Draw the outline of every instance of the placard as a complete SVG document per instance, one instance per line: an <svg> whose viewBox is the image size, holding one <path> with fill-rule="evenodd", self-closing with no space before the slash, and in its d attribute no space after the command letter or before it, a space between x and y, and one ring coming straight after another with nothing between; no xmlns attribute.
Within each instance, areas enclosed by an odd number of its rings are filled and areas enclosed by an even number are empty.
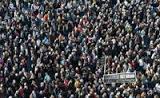
<svg viewBox="0 0 160 98"><path fill-rule="evenodd" d="M104 82L108 83L106 84L117 83L129 83L137 81L136 80L136 73L134 72L130 72L128 73L127 71L126 73L122 73L110 74L105 74L104 77Z"/></svg>

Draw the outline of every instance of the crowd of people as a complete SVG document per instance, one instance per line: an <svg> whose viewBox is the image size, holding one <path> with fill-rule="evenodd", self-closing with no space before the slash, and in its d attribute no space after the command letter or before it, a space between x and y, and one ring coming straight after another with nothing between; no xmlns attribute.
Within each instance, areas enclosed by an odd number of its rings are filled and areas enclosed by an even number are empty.
<svg viewBox="0 0 160 98"><path fill-rule="evenodd" d="M160 19L160 1L156 0L0 0L0 98L160 98ZM103 80L103 74L121 73L122 72L136 72L136 81L133 83L118 83L114 85L106 84ZM101 57L105 55L106 57L106 73L104 73L104 65L99 65Z"/></svg>

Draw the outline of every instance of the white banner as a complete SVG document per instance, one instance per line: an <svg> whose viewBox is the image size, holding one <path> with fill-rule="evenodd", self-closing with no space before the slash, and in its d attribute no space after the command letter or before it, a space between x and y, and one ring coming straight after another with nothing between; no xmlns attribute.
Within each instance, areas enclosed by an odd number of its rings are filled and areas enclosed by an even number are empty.
<svg viewBox="0 0 160 98"><path fill-rule="evenodd" d="M128 73L123 73L109 74L105 74L104 77L104 82L108 83L106 84L117 83L126 83L135 82L136 80L136 72L128 72L130 73L126 72Z"/></svg>

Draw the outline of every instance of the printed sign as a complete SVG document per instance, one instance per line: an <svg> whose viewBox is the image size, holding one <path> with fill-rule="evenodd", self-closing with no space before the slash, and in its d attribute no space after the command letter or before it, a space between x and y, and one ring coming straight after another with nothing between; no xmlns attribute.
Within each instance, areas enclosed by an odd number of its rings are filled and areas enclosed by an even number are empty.
<svg viewBox="0 0 160 98"><path fill-rule="evenodd" d="M109 74L105 74L104 76L104 80L107 84L116 83L126 83L135 82L136 80L136 73L134 72L130 72L128 73L123 73Z"/></svg>

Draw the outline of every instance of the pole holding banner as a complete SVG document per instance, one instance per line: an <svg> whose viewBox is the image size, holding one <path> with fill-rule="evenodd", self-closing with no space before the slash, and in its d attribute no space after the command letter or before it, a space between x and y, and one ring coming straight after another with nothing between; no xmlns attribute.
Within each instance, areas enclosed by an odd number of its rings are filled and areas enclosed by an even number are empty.
<svg viewBox="0 0 160 98"><path fill-rule="evenodd" d="M106 73L106 69L107 63L106 65L107 56L105 54L105 60L104 71L104 76ZM104 77L103 75L103 80L105 80Z"/></svg>

